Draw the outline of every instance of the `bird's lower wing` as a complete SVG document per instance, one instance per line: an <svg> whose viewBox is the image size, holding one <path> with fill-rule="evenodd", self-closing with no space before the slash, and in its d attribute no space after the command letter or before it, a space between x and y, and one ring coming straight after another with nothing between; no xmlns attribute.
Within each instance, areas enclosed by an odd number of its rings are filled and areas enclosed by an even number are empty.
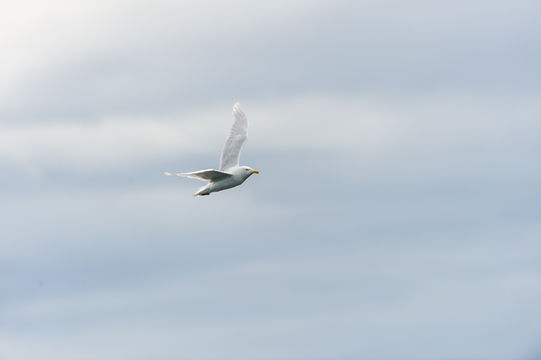
<svg viewBox="0 0 541 360"><path fill-rule="evenodd" d="M165 175L170 176L174 175L188 177L197 179L205 181L215 182L221 180L231 177L232 175L228 173L212 169L203 170L194 172L186 173L172 173L166 172Z"/></svg>

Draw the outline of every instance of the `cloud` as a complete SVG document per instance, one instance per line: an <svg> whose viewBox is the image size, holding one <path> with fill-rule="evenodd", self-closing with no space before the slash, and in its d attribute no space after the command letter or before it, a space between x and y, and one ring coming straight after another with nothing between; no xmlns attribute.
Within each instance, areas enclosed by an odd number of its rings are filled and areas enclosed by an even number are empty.
<svg viewBox="0 0 541 360"><path fill-rule="evenodd" d="M6 55L0 101L5 121L34 121L38 118L58 118L85 117L89 114L101 116L106 112L122 113L137 106L142 110L152 108L153 113L164 107L178 111L179 106L171 106L171 100L184 108L188 105L185 99L194 100L193 93L199 96L212 91L211 82L221 81L219 74L213 71L216 55L212 49L219 45L221 40L234 39L242 51L242 43L264 32L271 31L284 22L295 22L300 18L307 17L329 5L305 7L306 1L286 2L279 1L256 7L251 2L239 1L226 3L184 1L180 2L162 1L150 3L142 1L131 2L119 1L86 4L82 2L59 3L45 7L33 1L28 1L23 4L11 4L4 12L3 31L12 34L0 44Z"/></svg>
<svg viewBox="0 0 541 360"><path fill-rule="evenodd" d="M504 359L515 354L534 339L534 334L540 327L528 319L535 310L540 293L535 286L536 270L522 268L523 256L516 252L516 244L507 242L506 228L500 235L491 232L493 252L490 261L484 261L486 249L473 237L443 250L427 236L425 246L409 242L395 243L391 252L383 243L372 246L349 244L347 256L337 249L325 255L312 249L300 256L280 255L261 259L255 246L246 244L253 257L245 262L233 261L214 268L189 273L181 271L157 280L143 280L126 287L90 290L60 297L14 304L9 310L7 320L15 318L21 326L33 324L33 333L48 333L39 339L31 336L27 339L45 354L56 354L60 348L56 334L69 334L70 344L64 351L84 351L90 342L96 344L88 353L97 356L105 349L129 353L155 351L158 358L168 358L171 353L181 353L190 358L213 358L217 348L232 357L259 358L263 350L284 358L293 352L301 358L323 355L362 353L368 356L395 357L395 347L400 347L400 353L427 359L444 353L462 358L467 347L469 357L483 356L496 338L507 339L495 357ZM515 323L518 315L523 325L516 328L523 336L510 341L505 324ZM523 302L520 311L509 312L526 292L530 301ZM437 335L428 345L424 334L428 331ZM471 251L471 242L476 242L475 251ZM217 346L209 349L209 341ZM536 262L533 253L529 261ZM16 335L22 329L12 329ZM296 339L292 345L287 339Z"/></svg>
<svg viewBox="0 0 541 360"><path fill-rule="evenodd" d="M11 359L126 358L186 359L331 358L517 358L538 344L541 320L536 311L541 295L535 286L539 272L539 129L538 32L538 12L533 2L457 2L441 4L420 0L404 4L399 1L285 2L121 1L104 2L26 1L3 5L0 20L2 60L0 92L0 259L0 356ZM242 186L203 200L191 197L199 182L162 176L163 170L192 170L215 166L231 123L231 105L240 100L250 119L250 135L241 160L262 172Z"/></svg>
<svg viewBox="0 0 541 360"><path fill-rule="evenodd" d="M243 161L257 167L277 165L288 168L292 166L284 159L281 165L269 163L269 156L302 152L314 169L326 169L330 167L349 167L353 175L357 173L357 166L379 167L383 171L390 166L381 163L386 162L402 167L419 165L439 168L442 176L465 175L465 171L490 172L498 170L497 162L509 167L517 167L517 171L535 171L528 163L528 154L538 146L535 138L538 97L533 96L519 96L511 97L449 94L428 96L373 96L361 93L342 97L326 95L308 95L283 101L261 101L244 103L250 120L250 139L242 156ZM148 171L187 170L188 166L215 167L224 140L231 125L230 104L224 104L184 115L108 117L96 122L63 122L16 125L6 124L0 127L0 158L5 166L21 169L29 174L59 169L72 173L91 174L122 172L138 168L160 163L166 168ZM201 164L192 163L189 158L198 158Z"/></svg>
<svg viewBox="0 0 541 360"><path fill-rule="evenodd" d="M524 1L508 6L479 1L474 4L457 2L438 6L426 1L416 1L406 8L398 2L324 2L316 5L302 1L259 4L257 8L247 1L236 1L221 5L216 3L132 2L117 1L86 4L78 2L42 9L38 6L10 9L5 14L21 14L6 20L4 32L12 34L4 44L6 65L0 108L3 121L69 121L74 118L98 121L105 116L151 115L192 112L199 107L245 99L271 98L281 100L311 92L355 93L360 92L402 94L406 92L421 94L465 89L499 94L534 93L538 90L535 67L539 56L532 37L539 30L531 3ZM34 12L23 10L29 8L40 9Z"/></svg>
<svg viewBox="0 0 541 360"><path fill-rule="evenodd" d="M218 150L222 144L215 137L226 133L225 129L229 124L225 122L223 131L205 131L205 128L213 124L205 123L205 115L185 121L174 121L170 119L124 118L111 118L91 123L80 122L24 125L7 125L1 130L2 143L0 153L5 161L15 165L22 164L39 168L62 167L81 172L119 168L121 169L134 162L142 162L162 156L175 154L180 157L184 154L208 150L208 143L215 143Z"/></svg>

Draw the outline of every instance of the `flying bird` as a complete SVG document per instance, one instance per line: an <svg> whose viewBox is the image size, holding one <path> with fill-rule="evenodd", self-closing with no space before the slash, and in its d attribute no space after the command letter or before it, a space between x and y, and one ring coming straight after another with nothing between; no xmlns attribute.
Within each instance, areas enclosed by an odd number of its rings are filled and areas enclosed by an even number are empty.
<svg viewBox="0 0 541 360"><path fill-rule="evenodd" d="M197 191L193 196L201 196L210 195L210 193L224 190L235 187L242 184L245 180L253 174L259 174L259 171L255 170L248 166L240 166L239 161L241 149L247 139L247 131L248 123L246 115L241 108L239 103L236 103L233 108L233 113L234 122L230 134L225 143L222 152L220 166L219 170L211 169L204 170L187 173L175 173L165 172L164 174L168 176L177 175L207 181L208 183Z"/></svg>

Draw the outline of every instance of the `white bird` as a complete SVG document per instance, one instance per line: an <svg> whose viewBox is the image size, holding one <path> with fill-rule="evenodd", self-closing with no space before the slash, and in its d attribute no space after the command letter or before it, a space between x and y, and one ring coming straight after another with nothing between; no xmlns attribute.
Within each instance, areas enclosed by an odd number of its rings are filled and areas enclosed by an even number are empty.
<svg viewBox="0 0 541 360"><path fill-rule="evenodd" d="M165 172L164 174L168 176L175 175L189 177L209 182L197 191L193 196L200 196L209 195L213 192L216 192L235 187L243 183L249 177L253 174L259 174L259 171L255 170L248 166L239 166L240 152L247 138L247 130L248 124L246 115L241 108L239 103L236 103L233 108L233 114L234 122L229 136L224 145L221 156L220 170L210 169L187 173L175 173Z"/></svg>

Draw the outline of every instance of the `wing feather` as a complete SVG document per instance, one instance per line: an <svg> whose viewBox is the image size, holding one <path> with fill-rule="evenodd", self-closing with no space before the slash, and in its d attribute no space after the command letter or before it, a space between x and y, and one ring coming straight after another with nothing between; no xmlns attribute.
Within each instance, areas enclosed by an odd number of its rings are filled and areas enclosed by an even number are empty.
<svg viewBox="0 0 541 360"><path fill-rule="evenodd" d="M229 135L224 145L221 156L220 169L223 171L239 165L240 154L242 147L247 139L247 133L248 123L246 115L241 108L239 103L236 103L233 108L233 112L234 122Z"/></svg>
<svg viewBox="0 0 541 360"><path fill-rule="evenodd" d="M194 172L186 173L177 173L174 175L198 179L205 181L214 182L228 178L232 176L231 174L224 172L212 169L203 170Z"/></svg>

